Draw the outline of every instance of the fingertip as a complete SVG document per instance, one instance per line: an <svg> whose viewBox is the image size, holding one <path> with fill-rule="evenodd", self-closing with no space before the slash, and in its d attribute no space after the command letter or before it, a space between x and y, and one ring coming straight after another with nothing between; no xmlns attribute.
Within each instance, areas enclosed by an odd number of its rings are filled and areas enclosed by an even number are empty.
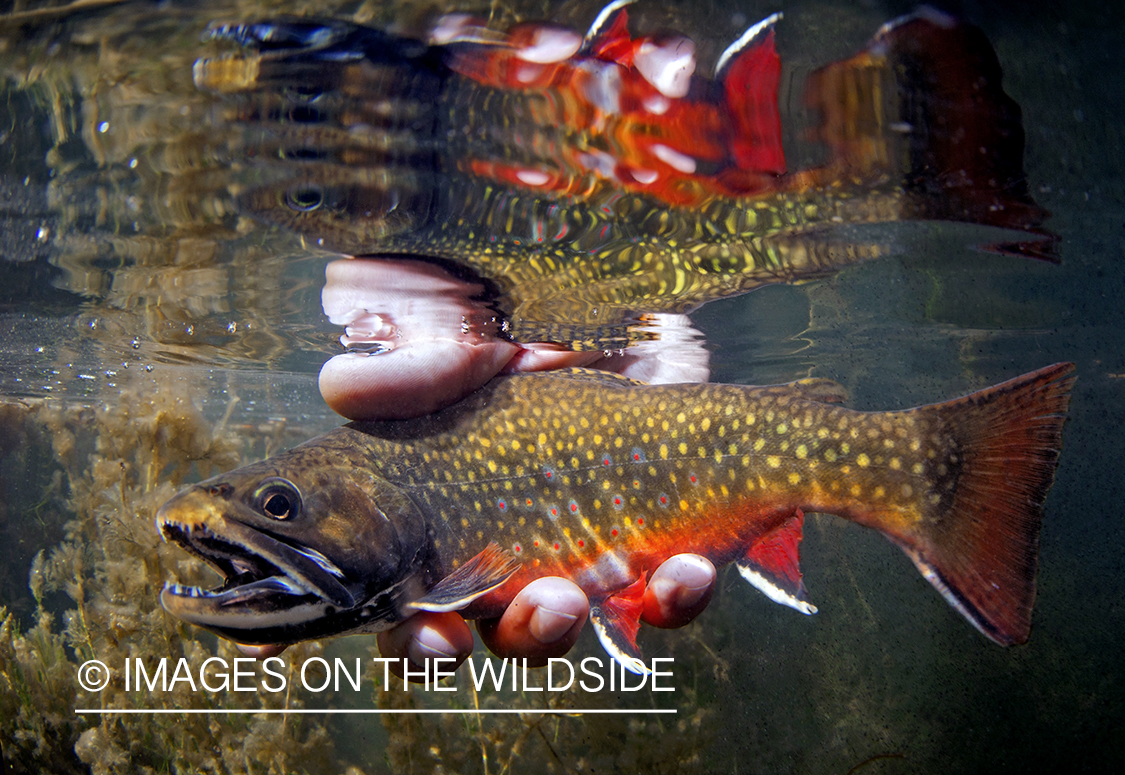
<svg viewBox="0 0 1125 775"><path fill-rule="evenodd" d="M642 618L646 623L663 628L674 628L683 626L694 620L707 606L712 596L717 573L715 567L707 558L693 554L681 554L668 559L653 574L646 589Z"/></svg>
<svg viewBox="0 0 1125 775"><path fill-rule="evenodd" d="M579 637L589 611L589 602L581 588L568 579L556 577L548 577L534 580L518 594L500 618L478 621L478 630L486 646L498 656L525 658L529 666L546 665L548 658L561 656L571 649Z"/></svg>
<svg viewBox="0 0 1125 775"><path fill-rule="evenodd" d="M453 666L442 670L456 669L472 652L474 645L472 633L463 619L455 612L436 613L432 612L420 612L392 629L377 634L377 643L382 656L395 660L390 665L391 672L401 677L403 673L402 659L407 659L411 664L411 680L421 680L414 675L427 675L427 660L442 659L455 659Z"/></svg>
<svg viewBox="0 0 1125 775"><path fill-rule="evenodd" d="M319 387L324 400L334 411L351 420L406 419L430 414L455 402L482 386L500 371L516 352L517 346L507 342L495 341L474 345L452 341L411 342L386 353L375 355L348 353L333 357L322 366L319 378Z"/></svg>

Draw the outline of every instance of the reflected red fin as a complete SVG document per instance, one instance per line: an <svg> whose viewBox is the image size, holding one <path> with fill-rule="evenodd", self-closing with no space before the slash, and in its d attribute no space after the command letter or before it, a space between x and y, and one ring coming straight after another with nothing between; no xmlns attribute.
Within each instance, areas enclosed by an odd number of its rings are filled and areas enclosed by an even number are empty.
<svg viewBox="0 0 1125 775"><path fill-rule="evenodd" d="M798 509L793 517L779 527L756 540L749 548L745 557L736 563L741 575L773 601L789 606L806 614L816 613L817 609L808 600L799 565L799 546L803 536L803 513Z"/></svg>
<svg viewBox="0 0 1125 775"><path fill-rule="evenodd" d="M636 637L639 630L641 614L643 610L643 598L647 583L642 575L636 582L599 602L591 605L590 620L600 641L607 652L628 670L640 674L646 674L650 671L645 667L642 654L636 643Z"/></svg>
<svg viewBox="0 0 1125 775"><path fill-rule="evenodd" d="M632 0L628 2L613 2L605 7L586 36L582 51L601 59L627 65L632 64L633 44L628 28L627 6Z"/></svg>
<svg viewBox="0 0 1125 775"><path fill-rule="evenodd" d="M732 151L737 167L745 171L778 174L784 173L786 168L781 139L781 122L778 103L781 63L775 47L775 33L770 26L758 38L736 53L724 64L721 75L725 99L734 127Z"/></svg>

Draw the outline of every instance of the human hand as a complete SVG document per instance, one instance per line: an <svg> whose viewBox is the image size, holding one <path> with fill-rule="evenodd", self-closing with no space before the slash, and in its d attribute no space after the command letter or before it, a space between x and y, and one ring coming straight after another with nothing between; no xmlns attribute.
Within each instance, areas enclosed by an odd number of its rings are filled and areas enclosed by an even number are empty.
<svg viewBox="0 0 1125 775"><path fill-rule="evenodd" d="M494 313L479 300L485 290L480 284L457 278L432 263L402 259L346 259L329 263L321 302L330 321L346 327L341 342L350 351L327 361L320 375L321 392L329 406L349 419L401 419L429 414L464 397L500 373L592 366L648 381L706 381L708 355L684 316L656 316L651 323L658 336L627 354L606 356L599 352L573 352L552 344L518 344L503 338ZM584 592L568 578L538 578L519 592L501 618L481 621L477 627L486 646L499 656L526 658L530 666L545 665L549 658L562 656L576 643L588 615L589 602ZM690 622L708 605L715 576L713 564L698 555L677 555L659 566L647 583L642 620L657 627L680 627ZM420 612L376 638L384 657L410 659L420 672L426 658L451 657L459 664L473 651L472 631L457 613ZM285 645L238 646L245 654L262 658L282 653ZM391 666L401 676L401 662Z"/></svg>

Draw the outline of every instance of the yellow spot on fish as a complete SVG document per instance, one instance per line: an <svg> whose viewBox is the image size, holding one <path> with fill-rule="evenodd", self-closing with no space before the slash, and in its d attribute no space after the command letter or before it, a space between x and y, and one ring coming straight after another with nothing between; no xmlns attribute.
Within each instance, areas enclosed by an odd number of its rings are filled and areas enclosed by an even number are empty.
<svg viewBox="0 0 1125 775"><path fill-rule="evenodd" d="M768 466L772 468L778 468L780 465L780 458L777 456L768 456L766 460Z"/></svg>
<svg viewBox="0 0 1125 775"><path fill-rule="evenodd" d="M764 448L765 444L764 439L760 438L755 441L753 446L754 452L760 452Z"/></svg>
<svg viewBox="0 0 1125 775"><path fill-rule="evenodd" d="M788 481L790 485L797 485L800 481L800 475L795 472L791 472L788 476Z"/></svg>
<svg viewBox="0 0 1125 775"><path fill-rule="evenodd" d="M799 444L795 450L795 454L797 458L801 459L805 459L807 457L808 451L806 444Z"/></svg>
<svg viewBox="0 0 1125 775"><path fill-rule="evenodd" d="M788 425L782 423L777 425L775 429L778 434L783 434L787 433L788 429Z"/></svg>
<svg viewBox="0 0 1125 775"><path fill-rule="evenodd" d="M916 475L921 475L924 471L924 467L922 463L916 463L912 466L911 471Z"/></svg>
<svg viewBox="0 0 1125 775"><path fill-rule="evenodd" d="M828 462L835 462L837 458L837 452L833 449L830 448L824 451L824 459Z"/></svg>

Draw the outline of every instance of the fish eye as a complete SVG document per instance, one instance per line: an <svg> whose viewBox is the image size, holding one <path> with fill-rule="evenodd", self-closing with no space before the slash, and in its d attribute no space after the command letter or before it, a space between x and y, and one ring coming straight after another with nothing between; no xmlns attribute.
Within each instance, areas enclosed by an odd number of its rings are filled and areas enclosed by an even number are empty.
<svg viewBox="0 0 1125 775"><path fill-rule="evenodd" d="M301 513L301 495L297 487L286 479L277 477L265 480L255 492L255 500L258 510L270 518L281 521L286 521L294 519Z"/></svg>
<svg viewBox="0 0 1125 775"><path fill-rule="evenodd" d="M301 188L288 191L285 194L285 204L292 210L298 212L310 212L319 208L323 203L324 199L324 195L321 189L312 185L311 187Z"/></svg>

